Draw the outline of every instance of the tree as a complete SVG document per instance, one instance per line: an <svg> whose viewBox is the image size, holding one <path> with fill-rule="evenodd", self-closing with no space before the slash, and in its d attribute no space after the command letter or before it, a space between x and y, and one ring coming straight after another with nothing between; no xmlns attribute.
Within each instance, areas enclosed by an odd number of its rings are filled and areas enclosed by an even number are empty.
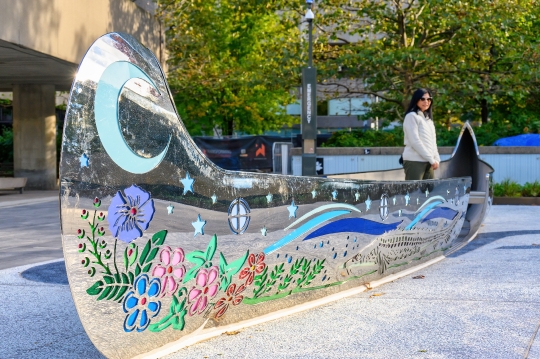
<svg viewBox="0 0 540 359"><path fill-rule="evenodd" d="M497 106L507 102L511 103L518 109L525 106L529 97L538 90L538 44L536 30L540 29L535 22L540 14L536 1L489 1L477 6L477 11L467 15L467 20L462 23L459 36L441 49L454 72L453 75L442 79L439 84L451 98L447 96L446 100L454 103L452 107L461 107L461 113L469 111L475 118L480 115L482 123L487 123L491 110L497 111Z"/></svg>
<svg viewBox="0 0 540 359"><path fill-rule="evenodd" d="M299 17L295 11L287 9L286 3L278 1L270 2L243 0L160 0L159 13L166 28L167 43L169 54L169 82L175 95L175 102L187 128L192 135L221 129L223 135L231 135L233 130L258 133L268 129L276 129L287 123L291 124L294 119L286 114L283 106L295 100L291 90L300 84L299 74L300 62L303 56L300 32L297 25Z"/></svg>
<svg viewBox="0 0 540 359"><path fill-rule="evenodd" d="M403 118L403 113L414 90L419 87L435 88L439 121L443 117L458 116L481 109L482 119L487 122L488 104L508 96L521 100L536 87L537 45L534 22L538 13L537 1L514 0L468 1L446 0L398 0L382 1L360 0L323 0L317 13L321 14L317 52L318 65L327 89L339 96L350 97L360 94L376 95L383 100L378 104L371 104L371 110L365 117ZM527 59L521 58L525 52Z"/></svg>

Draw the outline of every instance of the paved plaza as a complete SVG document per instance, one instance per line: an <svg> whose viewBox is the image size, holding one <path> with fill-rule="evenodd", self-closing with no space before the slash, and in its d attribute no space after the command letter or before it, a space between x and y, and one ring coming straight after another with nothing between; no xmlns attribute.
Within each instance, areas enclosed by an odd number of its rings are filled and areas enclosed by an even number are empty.
<svg viewBox="0 0 540 359"><path fill-rule="evenodd" d="M421 271L363 293L314 309L215 338L181 350L166 357L170 359L189 358L487 358L540 358L540 308L540 206L494 206L475 240L447 258ZM62 257L57 194L53 192L28 192L22 195L0 195L0 353L0 358L103 358L88 339L77 316L68 286Z"/></svg>

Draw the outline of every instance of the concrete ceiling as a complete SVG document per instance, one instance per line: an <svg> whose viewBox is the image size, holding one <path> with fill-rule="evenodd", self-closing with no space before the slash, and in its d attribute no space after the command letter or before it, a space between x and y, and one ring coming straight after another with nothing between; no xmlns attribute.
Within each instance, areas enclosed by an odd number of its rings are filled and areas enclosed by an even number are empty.
<svg viewBox="0 0 540 359"><path fill-rule="evenodd" d="M76 73L78 65L12 43L0 40L0 91L11 91L14 84L54 84L57 91L69 91Z"/></svg>

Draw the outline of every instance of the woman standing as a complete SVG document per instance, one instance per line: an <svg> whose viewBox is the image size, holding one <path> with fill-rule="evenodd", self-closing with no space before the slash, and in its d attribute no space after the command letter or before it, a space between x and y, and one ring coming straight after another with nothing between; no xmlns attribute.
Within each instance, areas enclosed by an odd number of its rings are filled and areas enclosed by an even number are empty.
<svg viewBox="0 0 540 359"><path fill-rule="evenodd" d="M403 154L403 164L406 180L411 180L434 179L434 170L439 167L440 158L437 147L435 129L432 117L432 102L433 100L429 91L421 88L415 91L407 110L403 125L404 135L404 142L405 148Z"/></svg>

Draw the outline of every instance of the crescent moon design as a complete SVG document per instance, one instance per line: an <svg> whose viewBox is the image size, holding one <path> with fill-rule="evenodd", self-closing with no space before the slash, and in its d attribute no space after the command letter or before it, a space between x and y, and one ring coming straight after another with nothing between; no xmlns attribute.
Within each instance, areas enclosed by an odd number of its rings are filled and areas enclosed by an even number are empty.
<svg viewBox="0 0 540 359"><path fill-rule="evenodd" d="M94 103L94 107L96 126L102 144L107 153L118 166L127 171L136 174L142 174L150 171L159 165L167 152L171 141L170 136L166 147L161 153L156 156L151 158L147 158L139 156L129 147L122 134L119 122L118 107L118 101L122 90L128 80L135 78L141 79L149 83L157 90L155 83L149 78L145 72L138 67L126 61L117 61L108 66L103 73L98 83Z"/></svg>

